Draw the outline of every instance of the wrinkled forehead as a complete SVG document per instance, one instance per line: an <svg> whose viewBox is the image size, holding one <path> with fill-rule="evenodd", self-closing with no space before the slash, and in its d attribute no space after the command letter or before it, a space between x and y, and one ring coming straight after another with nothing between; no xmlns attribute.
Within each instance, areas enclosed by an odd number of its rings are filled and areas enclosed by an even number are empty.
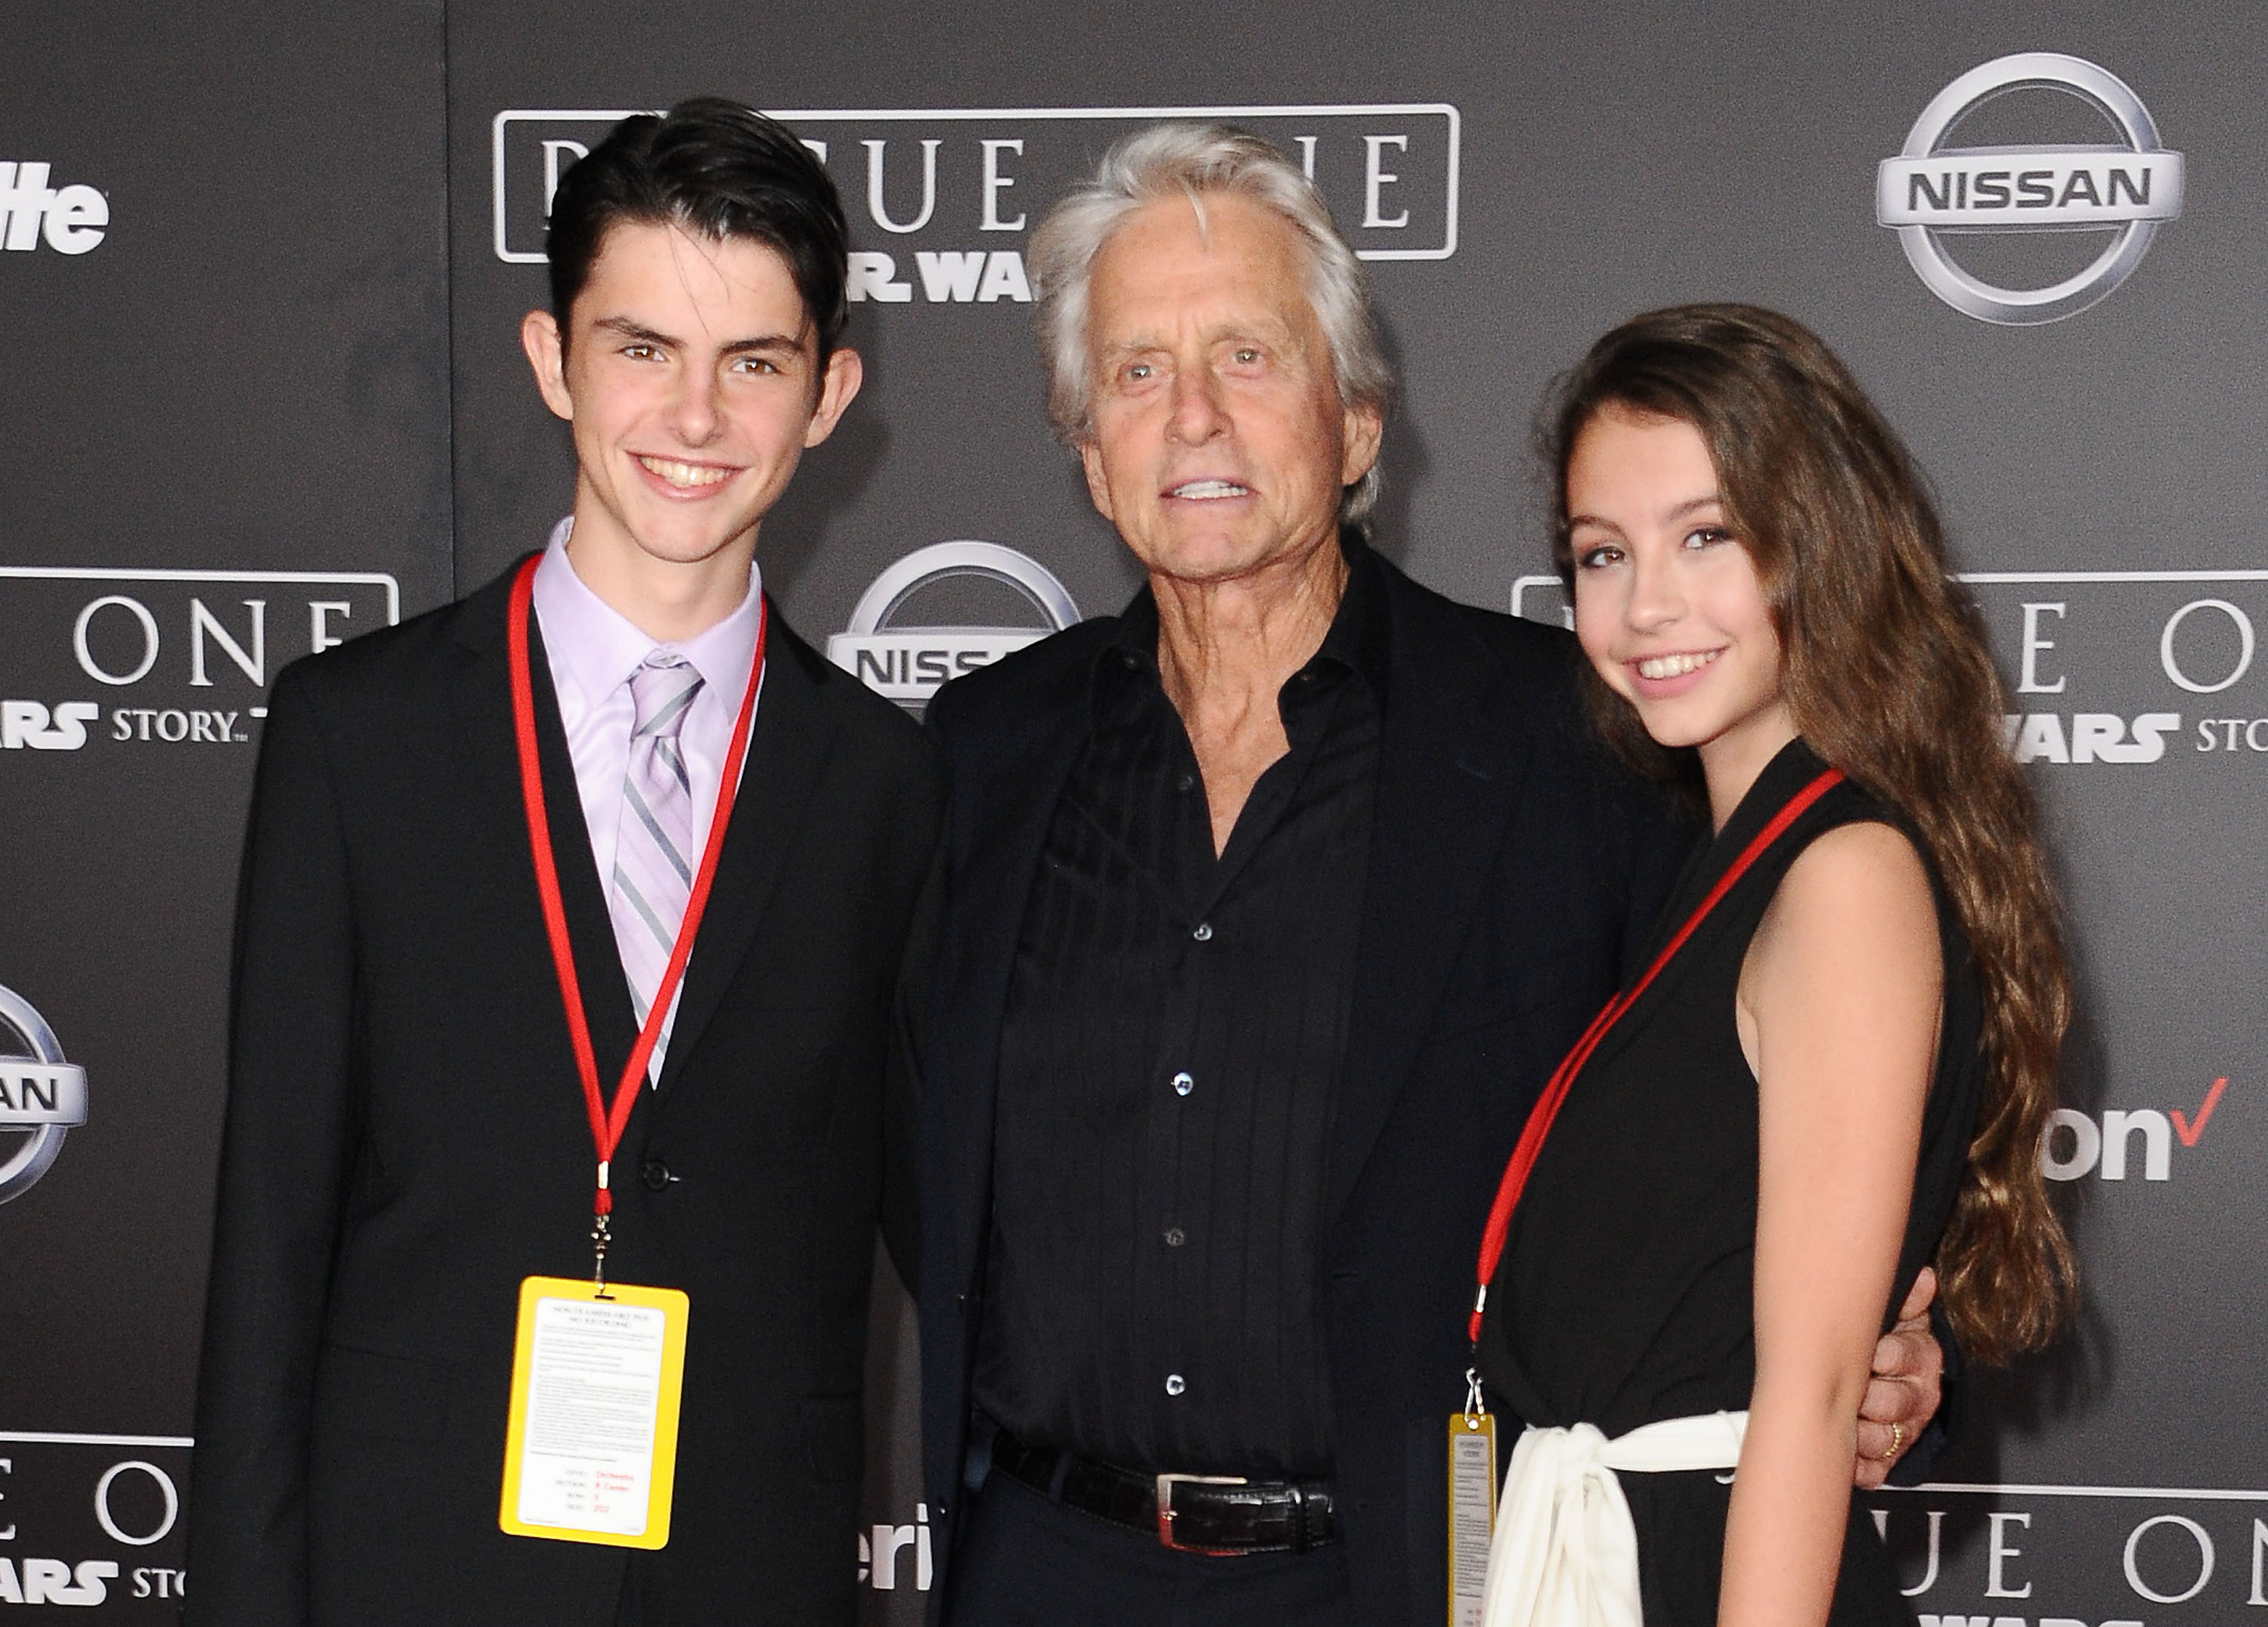
<svg viewBox="0 0 2268 1627"><path fill-rule="evenodd" d="M1278 335L1320 334L1320 323L1309 280L1309 251L1297 226L1264 204L1235 193L1210 192L1172 195L1141 204L1117 224L1095 254L1089 287L1088 332L1103 347L1197 330L1270 329Z"/></svg>

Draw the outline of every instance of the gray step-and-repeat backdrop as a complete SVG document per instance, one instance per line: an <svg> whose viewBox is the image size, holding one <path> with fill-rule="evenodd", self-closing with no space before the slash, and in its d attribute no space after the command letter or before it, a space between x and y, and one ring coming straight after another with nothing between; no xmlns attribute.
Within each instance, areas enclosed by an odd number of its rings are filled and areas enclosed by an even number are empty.
<svg viewBox="0 0 2268 1627"><path fill-rule="evenodd" d="M1787 309L1828 336L1908 435L1935 478L2011 684L2009 742L2048 804L2080 960L2085 1008L2045 1165L2069 1200L2088 1279L2081 1328L2051 1356L1976 1381L1963 1438L1934 1484L1873 1498L1922 1620L1989 1627L2244 1622L2268 1609L2268 1413L2257 1402L2268 924L2254 851L2268 763L2268 136L2262 19L2251 6L2022 5L1538 7L1153 5L844 6L773 15L708 0L630 9L563 0L379 0L354 8L28 4L0 35L0 1602L160 1616L179 1608L196 1340L219 1111L227 937L240 828L267 686L285 661L445 600L538 543L571 495L568 444L530 387L514 328L541 299L548 188L619 114L714 90L782 114L821 150L854 220L853 323L868 389L765 529L766 576L796 625L876 688L916 709L943 677L1124 599L1136 579L1042 422L1023 250L1045 205L1118 133L1166 114L1232 119L1305 160L1374 273L1405 394L1389 435L1379 542L1419 578L1460 597L1553 620L1565 603L1547 567L1527 426L1544 383L1618 317L1678 299L1737 297ZM887 1272L878 1288L867 1526L843 1538L879 1623L916 1621L933 1558L912 1454L912 1330Z"/></svg>

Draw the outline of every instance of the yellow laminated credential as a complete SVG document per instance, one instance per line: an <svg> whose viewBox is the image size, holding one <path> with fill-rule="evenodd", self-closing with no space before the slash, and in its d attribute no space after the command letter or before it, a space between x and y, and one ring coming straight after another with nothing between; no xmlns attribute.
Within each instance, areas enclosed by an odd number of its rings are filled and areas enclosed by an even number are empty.
<svg viewBox="0 0 2268 1627"><path fill-rule="evenodd" d="M1492 1540L1498 1483L1496 1417L1481 1410L1476 1400L1464 1410L1451 1416L1448 1425L1448 1627L1477 1627L1481 1620L1488 1560Z"/></svg>
<svg viewBox="0 0 2268 1627"><path fill-rule="evenodd" d="M679 1290L532 1276L521 1283L499 1522L503 1531L515 1535L645 1549L662 1549L668 1538L689 1299Z"/></svg>

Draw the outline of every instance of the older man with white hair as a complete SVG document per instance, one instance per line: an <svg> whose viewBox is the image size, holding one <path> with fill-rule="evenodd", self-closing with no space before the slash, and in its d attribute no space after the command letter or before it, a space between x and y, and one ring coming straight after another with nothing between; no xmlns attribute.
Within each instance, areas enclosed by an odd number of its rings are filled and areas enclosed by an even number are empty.
<svg viewBox="0 0 2268 1627"><path fill-rule="evenodd" d="M1668 888L1690 835L1660 796L1618 771L1590 741L1576 712L1572 642L1555 630L1456 605L1414 584L1365 541L1390 390L1363 270L1300 169L1252 135L1182 124L1128 137L1034 239L1052 417L1149 583L1122 615L1087 622L943 690L930 716L952 759L951 918L924 1062L924 1420L932 1518L945 1536L937 1607L950 1623L1440 1623L1446 1605L1447 1419L1464 1401L1475 1252L1498 1176L1546 1075L1607 997ZM1936 1345L1924 1333L1889 1341L1883 1360L1914 1380L1875 1387L1873 1410L1904 1438L1936 1406Z"/></svg>

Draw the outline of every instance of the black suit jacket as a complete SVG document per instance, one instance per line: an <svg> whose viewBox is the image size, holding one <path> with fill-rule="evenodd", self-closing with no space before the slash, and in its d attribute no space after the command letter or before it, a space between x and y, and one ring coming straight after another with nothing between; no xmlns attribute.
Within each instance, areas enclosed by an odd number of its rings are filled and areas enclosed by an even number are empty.
<svg viewBox="0 0 2268 1627"><path fill-rule="evenodd" d="M672 1538L657 1554L503 1535L497 1520L518 1284L526 1274L586 1275L594 1154L530 864L507 688L506 578L446 608L295 665L278 678L265 732L242 881L235 961L229 1101L198 1406L188 1621L224 1627L345 1623L613 1623L626 1576L674 1623L851 1621L863 1355L875 1226L887 1210L895 1257L912 1260L912 1086L887 1063L907 954L925 969L943 786L935 749L899 710L824 661L773 615L765 684L712 894L687 975L659 1091L642 1091L615 1164L614 1278L687 1290L690 1305ZM612 1096L636 1028L541 644L532 660L554 846L605 1091Z"/></svg>
<svg viewBox="0 0 2268 1627"><path fill-rule="evenodd" d="M1476 1261L1487 1209L1526 1115L1550 1071L1617 984L1623 963L1655 915L1693 835L1664 798L1614 766L1576 715L1574 641L1557 630L1451 603L1383 563L1389 653L1373 835L1359 934L1354 1002L1330 1146L1322 1273L1340 1509L1359 1621L1435 1624L1446 1606L1446 1421L1463 1402ZM1091 621L946 688L930 712L951 766L948 918L923 1078L924 1448L933 1520L951 1521L966 1450L969 1382L988 1231L995 1070L1015 944L1057 792L1090 733L1089 669L1112 624Z"/></svg>

